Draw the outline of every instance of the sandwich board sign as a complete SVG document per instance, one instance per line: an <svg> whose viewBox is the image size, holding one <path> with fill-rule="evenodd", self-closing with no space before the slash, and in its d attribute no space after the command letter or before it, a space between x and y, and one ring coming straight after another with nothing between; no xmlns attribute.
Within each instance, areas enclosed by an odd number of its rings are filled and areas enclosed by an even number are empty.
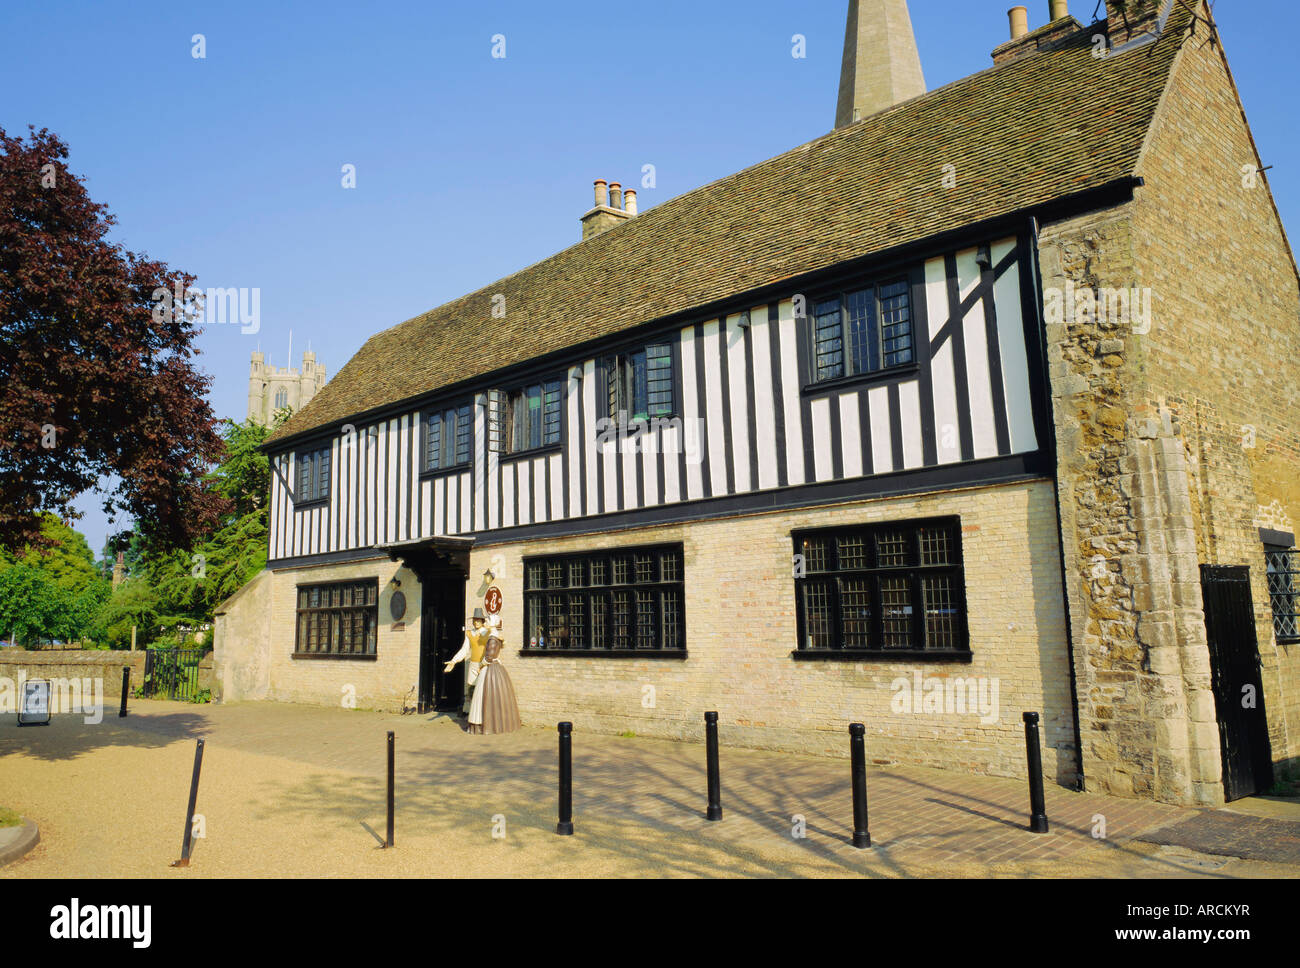
<svg viewBox="0 0 1300 968"><path fill-rule="evenodd" d="M23 683L23 691L17 725L48 725L50 721L50 707L51 685L48 680L29 680Z"/></svg>

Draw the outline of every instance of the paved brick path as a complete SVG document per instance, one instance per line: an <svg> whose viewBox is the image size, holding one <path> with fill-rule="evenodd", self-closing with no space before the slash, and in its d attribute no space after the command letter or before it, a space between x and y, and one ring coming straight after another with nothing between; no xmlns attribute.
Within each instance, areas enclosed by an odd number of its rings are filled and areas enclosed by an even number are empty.
<svg viewBox="0 0 1300 968"><path fill-rule="evenodd" d="M556 739L554 728L529 727L505 737L470 737L451 719L276 704L205 706L137 701L129 719L40 730L0 730L0 781L10 754L68 766L91 761L100 749L127 747L151 764L167 751L166 777L149 796L183 804L193 738L207 738L200 808L247 817L246 844L229 864L280 848L284 836L336 840L328 873L347 873L347 861L339 855L380 841L386 730L397 735L399 846L417 841L449 865L457 864L456 844L499 813L510 818L515 856L478 871L449 866L442 873L521 871L521 876L572 872L684 876L929 875L938 874L1168 876L1203 873L1225 866L1139 842L1141 836L1203 812L1047 788L1050 835L1027 832L1027 789L1022 781L913 768L868 770L872 851L852 849L848 760L722 748L721 761L724 821L706 822L704 757L702 745L574 733L574 840L555 837ZM166 807L167 828L182 826L183 806ZM792 837L796 815L804 819L806 838ZM297 871L268 861L264 872ZM433 873L415 863L401 873ZM365 858L362 873L377 863Z"/></svg>
<svg viewBox="0 0 1300 968"><path fill-rule="evenodd" d="M1205 853L1269 861L1291 865L1300 865L1300 824L1292 821L1235 815L1226 811L1204 811L1188 817L1180 818L1170 825L1144 834L1141 839L1156 844L1191 847Z"/></svg>

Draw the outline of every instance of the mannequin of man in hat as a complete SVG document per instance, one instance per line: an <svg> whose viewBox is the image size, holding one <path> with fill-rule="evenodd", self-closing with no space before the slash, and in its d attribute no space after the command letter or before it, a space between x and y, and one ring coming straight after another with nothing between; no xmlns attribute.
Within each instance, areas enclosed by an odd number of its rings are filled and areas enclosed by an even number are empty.
<svg viewBox="0 0 1300 968"><path fill-rule="evenodd" d="M468 659L466 682L468 687L462 710L462 715L467 715L470 699L470 691L475 687L481 668L488 639L492 632L482 608L475 608L472 618L472 627L464 629L466 634L461 649L444 665L444 671L449 672L462 660Z"/></svg>

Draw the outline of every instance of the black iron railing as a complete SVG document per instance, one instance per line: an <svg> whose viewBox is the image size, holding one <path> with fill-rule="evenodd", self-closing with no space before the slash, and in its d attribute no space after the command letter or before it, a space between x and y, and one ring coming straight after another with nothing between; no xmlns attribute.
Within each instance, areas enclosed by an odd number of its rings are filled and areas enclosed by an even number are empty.
<svg viewBox="0 0 1300 968"><path fill-rule="evenodd" d="M149 649L146 656L142 695L146 697L186 701L197 701L199 697L199 664L208 651L205 647L183 648Z"/></svg>

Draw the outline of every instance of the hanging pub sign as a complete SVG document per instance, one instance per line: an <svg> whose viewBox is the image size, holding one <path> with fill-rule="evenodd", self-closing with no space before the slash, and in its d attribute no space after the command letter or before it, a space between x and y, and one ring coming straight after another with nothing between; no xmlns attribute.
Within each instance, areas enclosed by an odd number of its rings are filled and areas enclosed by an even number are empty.
<svg viewBox="0 0 1300 968"><path fill-rule="evenodd" d="M51 685L48 680L29 680L24 682L18 719L18 726L33 725L48 725L50 721L50 705Z"/></svg>

